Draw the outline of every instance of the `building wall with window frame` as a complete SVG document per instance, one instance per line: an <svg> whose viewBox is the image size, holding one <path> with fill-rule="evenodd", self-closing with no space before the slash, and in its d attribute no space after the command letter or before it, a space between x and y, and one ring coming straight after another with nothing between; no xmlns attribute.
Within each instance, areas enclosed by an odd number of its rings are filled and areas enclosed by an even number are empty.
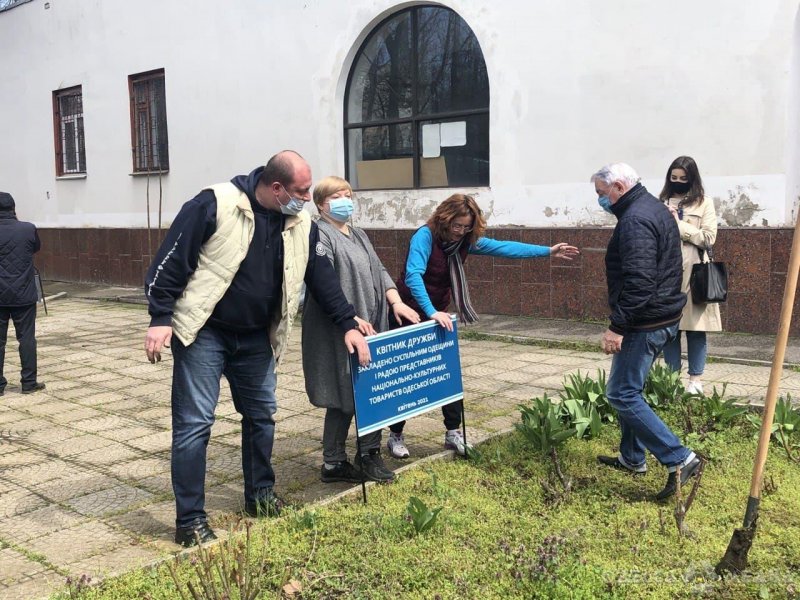
<svg viewBox="0 0 800 600"><path fill-rule="evenodd" d="M0 13L0 35L7 59L0 64L0 132L15 143L0 146L4 189L15 194L20 217L37 223L52 243L41 255L46 275L129 283L137 282L160 236L156 227L168 225L182 204L205 186L247 171L285 147L297 149L311 162L315 178L344 173L344 100L349 72L362 44L373 29L393 13L420 3L383 0L353 0L345 10L334 0L284 3L279 10L265 11L261 0L209 5L187 17L184 3L172 0L134 5L122 0L34 0ZM546 231L550 239L586 239L599 254L612 219L599 209L588 176L606 161L627 160L639 171L650 191L659 192L668 162L681 153L697 158L709 195L717 197L724 238L735 252L734 227L748 227L737 235L762 252L738 269L748 302L731 311L743 315L767 307L781 280L779 229L793 223L800 186L800 139L797 1L712 0L699 4L683 0L668 6L619 0L571 0L555 3L503 0L490 4L454 0L438 3L455 11L474 32L484 56L490 83L490 186L457 189L476 195L493 230L525 238ZM128 76L159 69L165 70L169 142L169 173L133 173ZM403 233L417 228L452 188L366 190L356 194L355 223L397 244L382 246L386 261L394 265L403 258ZM58 177L53 158L52 92L76 86L82 89L87 170L84 178ZM549 286L551 306L564 304L552 294L564 273L551 265L536 285ZM492 270L545 269L544 265L507 265L501 261ZM774 284L752 283L760 266ZM497 287L477 279L476 294ZM131 269L96 266L125 264L136 261ZM57 257L69 252L68 267Z"/></svg>

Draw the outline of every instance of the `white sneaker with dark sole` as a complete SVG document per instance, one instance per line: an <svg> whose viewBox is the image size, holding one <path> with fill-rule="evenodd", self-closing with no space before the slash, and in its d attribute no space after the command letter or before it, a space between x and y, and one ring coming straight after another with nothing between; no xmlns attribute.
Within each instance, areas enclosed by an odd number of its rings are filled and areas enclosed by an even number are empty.
<svg viewBox="0 0 800 600"><path fill-rule="evenodd" d="M465 456L468 448L471 450L472 446L466 443L462 434L462 430L448 430L445 435L444 445L446 449L453 449L458 455Z"/></svg>
<svg viewBox="0 0 800 600"><path fill-rule="evenodd" d="M402 433L390 433L387 443L389 454L395 458L402 459L408 458L410 455L409 451L404 442L404 437Z"/></svg>

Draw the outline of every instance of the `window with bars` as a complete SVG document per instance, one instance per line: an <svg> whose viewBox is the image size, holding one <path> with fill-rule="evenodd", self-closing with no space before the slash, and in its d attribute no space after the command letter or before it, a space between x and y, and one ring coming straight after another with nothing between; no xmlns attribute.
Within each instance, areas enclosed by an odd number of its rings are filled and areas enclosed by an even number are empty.
<svg viewBox="0 0 800 600"><path fill-rule="evenodd" d="M133 172L163 172L169 170L169 161L164 69L129 76L129 83L131 118Z"/></svg>
<svg viewBox="0 0 800 600"><path fill-rule="evenodd" d="M420 5L397 12L378 25L365 40L354 61L346 89L344 128L346 166L350 183L357 189L387 189L480 186L489 186L489 84L486 66L480 46L471 28L457 13L446 7Z"/></svg>
<svg viewBox="0 0 800 600"><path fill-rule="evenodd" d="M86 160L84 134L84 123L81 85L66 89L53 91L56 161L57 176L61 176L86 173Z"/></svg>

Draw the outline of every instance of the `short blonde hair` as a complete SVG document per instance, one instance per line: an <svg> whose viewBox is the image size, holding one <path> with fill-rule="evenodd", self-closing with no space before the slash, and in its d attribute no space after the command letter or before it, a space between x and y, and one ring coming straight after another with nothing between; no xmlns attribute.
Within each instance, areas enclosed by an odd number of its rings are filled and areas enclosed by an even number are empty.
<svg viewBox="0 0 800 600"><path fill-rule="evenodd" d="M318 182L315 186L313 192L313 199L316 206L321 207L327 197L341 191L348 191L352 194L352 188L348 181L342 178L335 176L328 176Z"/></svg>

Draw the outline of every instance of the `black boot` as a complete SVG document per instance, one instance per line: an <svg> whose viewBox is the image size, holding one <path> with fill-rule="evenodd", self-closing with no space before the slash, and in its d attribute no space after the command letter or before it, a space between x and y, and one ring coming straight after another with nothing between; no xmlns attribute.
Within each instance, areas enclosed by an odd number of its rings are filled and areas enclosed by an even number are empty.
<svg viewBox="0 0 800 600"><path fill-rule="evenodd" d="M367 480L383 483L388 483L394 481L395 474L386 467L381 456L379 449L369 450L369 454L362 456L356 458L356 466L362 470Z"/></svg>
<svg viewBox="0 0 800 600"><path fill-rule="evenodd" d="M324 463L321 468L321 481L325 483L338 482L360 483L362 480L361 472L351 463L345 460L339 463L333 468L328 468Z"/></svg>
<svg viewBox="0 0 800 600"><path fill-rule="evenodd" d="M687 481L698 473L701 466L705 462L701 458L696 456L689 464L681 468L681 486L685 485ZM665 487L654 497L659 501L664 500L675 494L677 489L676 480L676 472L670 472Z"/></svg>
<svg viewBox="0 0 800 600"><path fill-rule="evenodd" d="M196 545L198 541L203 544L210 542L217 539L217 537L206 521L202 519L197 519L189 525L176 528L175 539L175 543L184 547L188 547Z"/></svg>
<svg viewBox="0 0 800 600"><path fill-rule="evenodd" d="M245 512L248 516L260 518L265 517L278 517L285 505L284 501L275 494L272 488L266 488L260 492L255 502L245 504Z"/></svg>

